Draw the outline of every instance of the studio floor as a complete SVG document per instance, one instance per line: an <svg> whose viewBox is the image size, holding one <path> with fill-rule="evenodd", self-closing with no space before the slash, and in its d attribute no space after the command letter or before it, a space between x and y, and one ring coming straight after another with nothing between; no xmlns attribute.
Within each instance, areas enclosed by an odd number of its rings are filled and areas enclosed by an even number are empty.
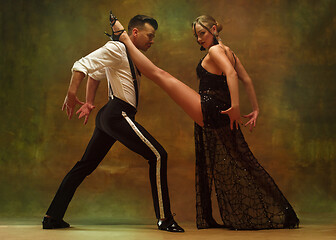
<svg viewBox="0 0 336 240"><path fill-rule="evenodd" d="M313 223L301 224L300 228L291 230L287 229L251 231L235 231L224 229L215 229L197 230L193 223L180 223L186 231L185 233L171 233L157 230L155 225L96 225L72 224L71 228L66 229L48 230L42 230L40 224L36 224L20 222L16 223L12 221L0 221L0 240L47 240L105 240L109 239L118 240L140 240L144 239L148 240L152 239L159 240L174 239L178 240L195 239L219 240L228 239L239 240L237 239L250 240L276 240L280 239L293 240L327 240L331 239L336 240L336 223Z"/></svg>

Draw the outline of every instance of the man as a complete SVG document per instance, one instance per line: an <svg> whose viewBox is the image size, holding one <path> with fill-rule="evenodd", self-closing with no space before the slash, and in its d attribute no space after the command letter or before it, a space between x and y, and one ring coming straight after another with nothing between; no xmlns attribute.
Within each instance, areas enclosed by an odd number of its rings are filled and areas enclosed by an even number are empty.
<svg viewBox="0 0 336 240"><path fill-rule="evenodd" d="M84 123L86 124L90 113L94 107L93 103L100 80L107 78L109 89L109 102L97 113L95 130L83 156L64 178L43 220L43 229L65 228L71 226L63 220L66 210L77 188L87 176L94 171L115 142L119 141L133 151L141 155L148 160L153 201L159 229L174 232L185 232L175 221L171 213L167 182L167 154L163 147L135 120L136 109L138 104L138 92L140 76L129 59L124 44L116 41L109 41L104 46L75 62L72 70L73 72L67 95L64 102L62 110L66 109L69 120L72 116L77 103L83 105L77 112L80 118L85 117ZM138 15L129 20L128 33L135 46L140 50L147 51L154 42L155 32L158 27L156 20L150 17L142 15ZM78 88L83 79L88 74L86 103L80 102L76 96Z"/></svg>

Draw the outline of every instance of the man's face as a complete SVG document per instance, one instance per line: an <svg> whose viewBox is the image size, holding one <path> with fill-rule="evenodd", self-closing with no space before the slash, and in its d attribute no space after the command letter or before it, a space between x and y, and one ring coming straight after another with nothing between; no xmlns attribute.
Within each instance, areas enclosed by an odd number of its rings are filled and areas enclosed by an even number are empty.
<svg viewBox="0 0 336 240"><path fill-rule="evenodd" d="M133 42L136 47L141 50L146 51L150 48L153 43L154 45L155 30L149 23L145 23L144 26L138 29L139 28L134 28L132 32L132 33L134 37L134 42Z"/></svg>

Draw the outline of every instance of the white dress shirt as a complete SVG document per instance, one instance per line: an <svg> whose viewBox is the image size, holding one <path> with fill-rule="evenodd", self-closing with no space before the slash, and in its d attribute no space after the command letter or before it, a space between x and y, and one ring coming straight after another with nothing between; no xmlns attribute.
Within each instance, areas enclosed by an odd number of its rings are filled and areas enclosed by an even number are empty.
<svg viewBox="0 0 336 240"><path fill-rule="evenodd" d="M72 68L72 71L78 71L82 72L86 75L88 75L94 79L99 81L106 78L108 83L112 87L113 95L109 90L109 96L113 98L114 96L128 103L136 108L136 95L134 87L133 79L128 60L125 46L123 43L116 41L109 41L102 47L75 62ZM138 72L139 71L135 71L137 80L138 88L139 90L140 80L140 76Z"/></svg>

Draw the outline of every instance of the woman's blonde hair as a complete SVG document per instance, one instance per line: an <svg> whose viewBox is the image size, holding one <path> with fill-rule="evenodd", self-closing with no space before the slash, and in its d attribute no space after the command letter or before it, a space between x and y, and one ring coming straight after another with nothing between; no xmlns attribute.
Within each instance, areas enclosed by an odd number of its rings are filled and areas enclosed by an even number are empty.
<svg viewBox="0 0 336 240"><path fill-rule="evenodd" d="M208 15L202 15L198 17L197 17L195 21L192 24L192 26L195 32L195 27L196 23L201 25L201 26L205 28L209 31L210 31L211 27L215 25L217 29L217 35L222 29L222 25L215 20L212 16Z"/></svg>

